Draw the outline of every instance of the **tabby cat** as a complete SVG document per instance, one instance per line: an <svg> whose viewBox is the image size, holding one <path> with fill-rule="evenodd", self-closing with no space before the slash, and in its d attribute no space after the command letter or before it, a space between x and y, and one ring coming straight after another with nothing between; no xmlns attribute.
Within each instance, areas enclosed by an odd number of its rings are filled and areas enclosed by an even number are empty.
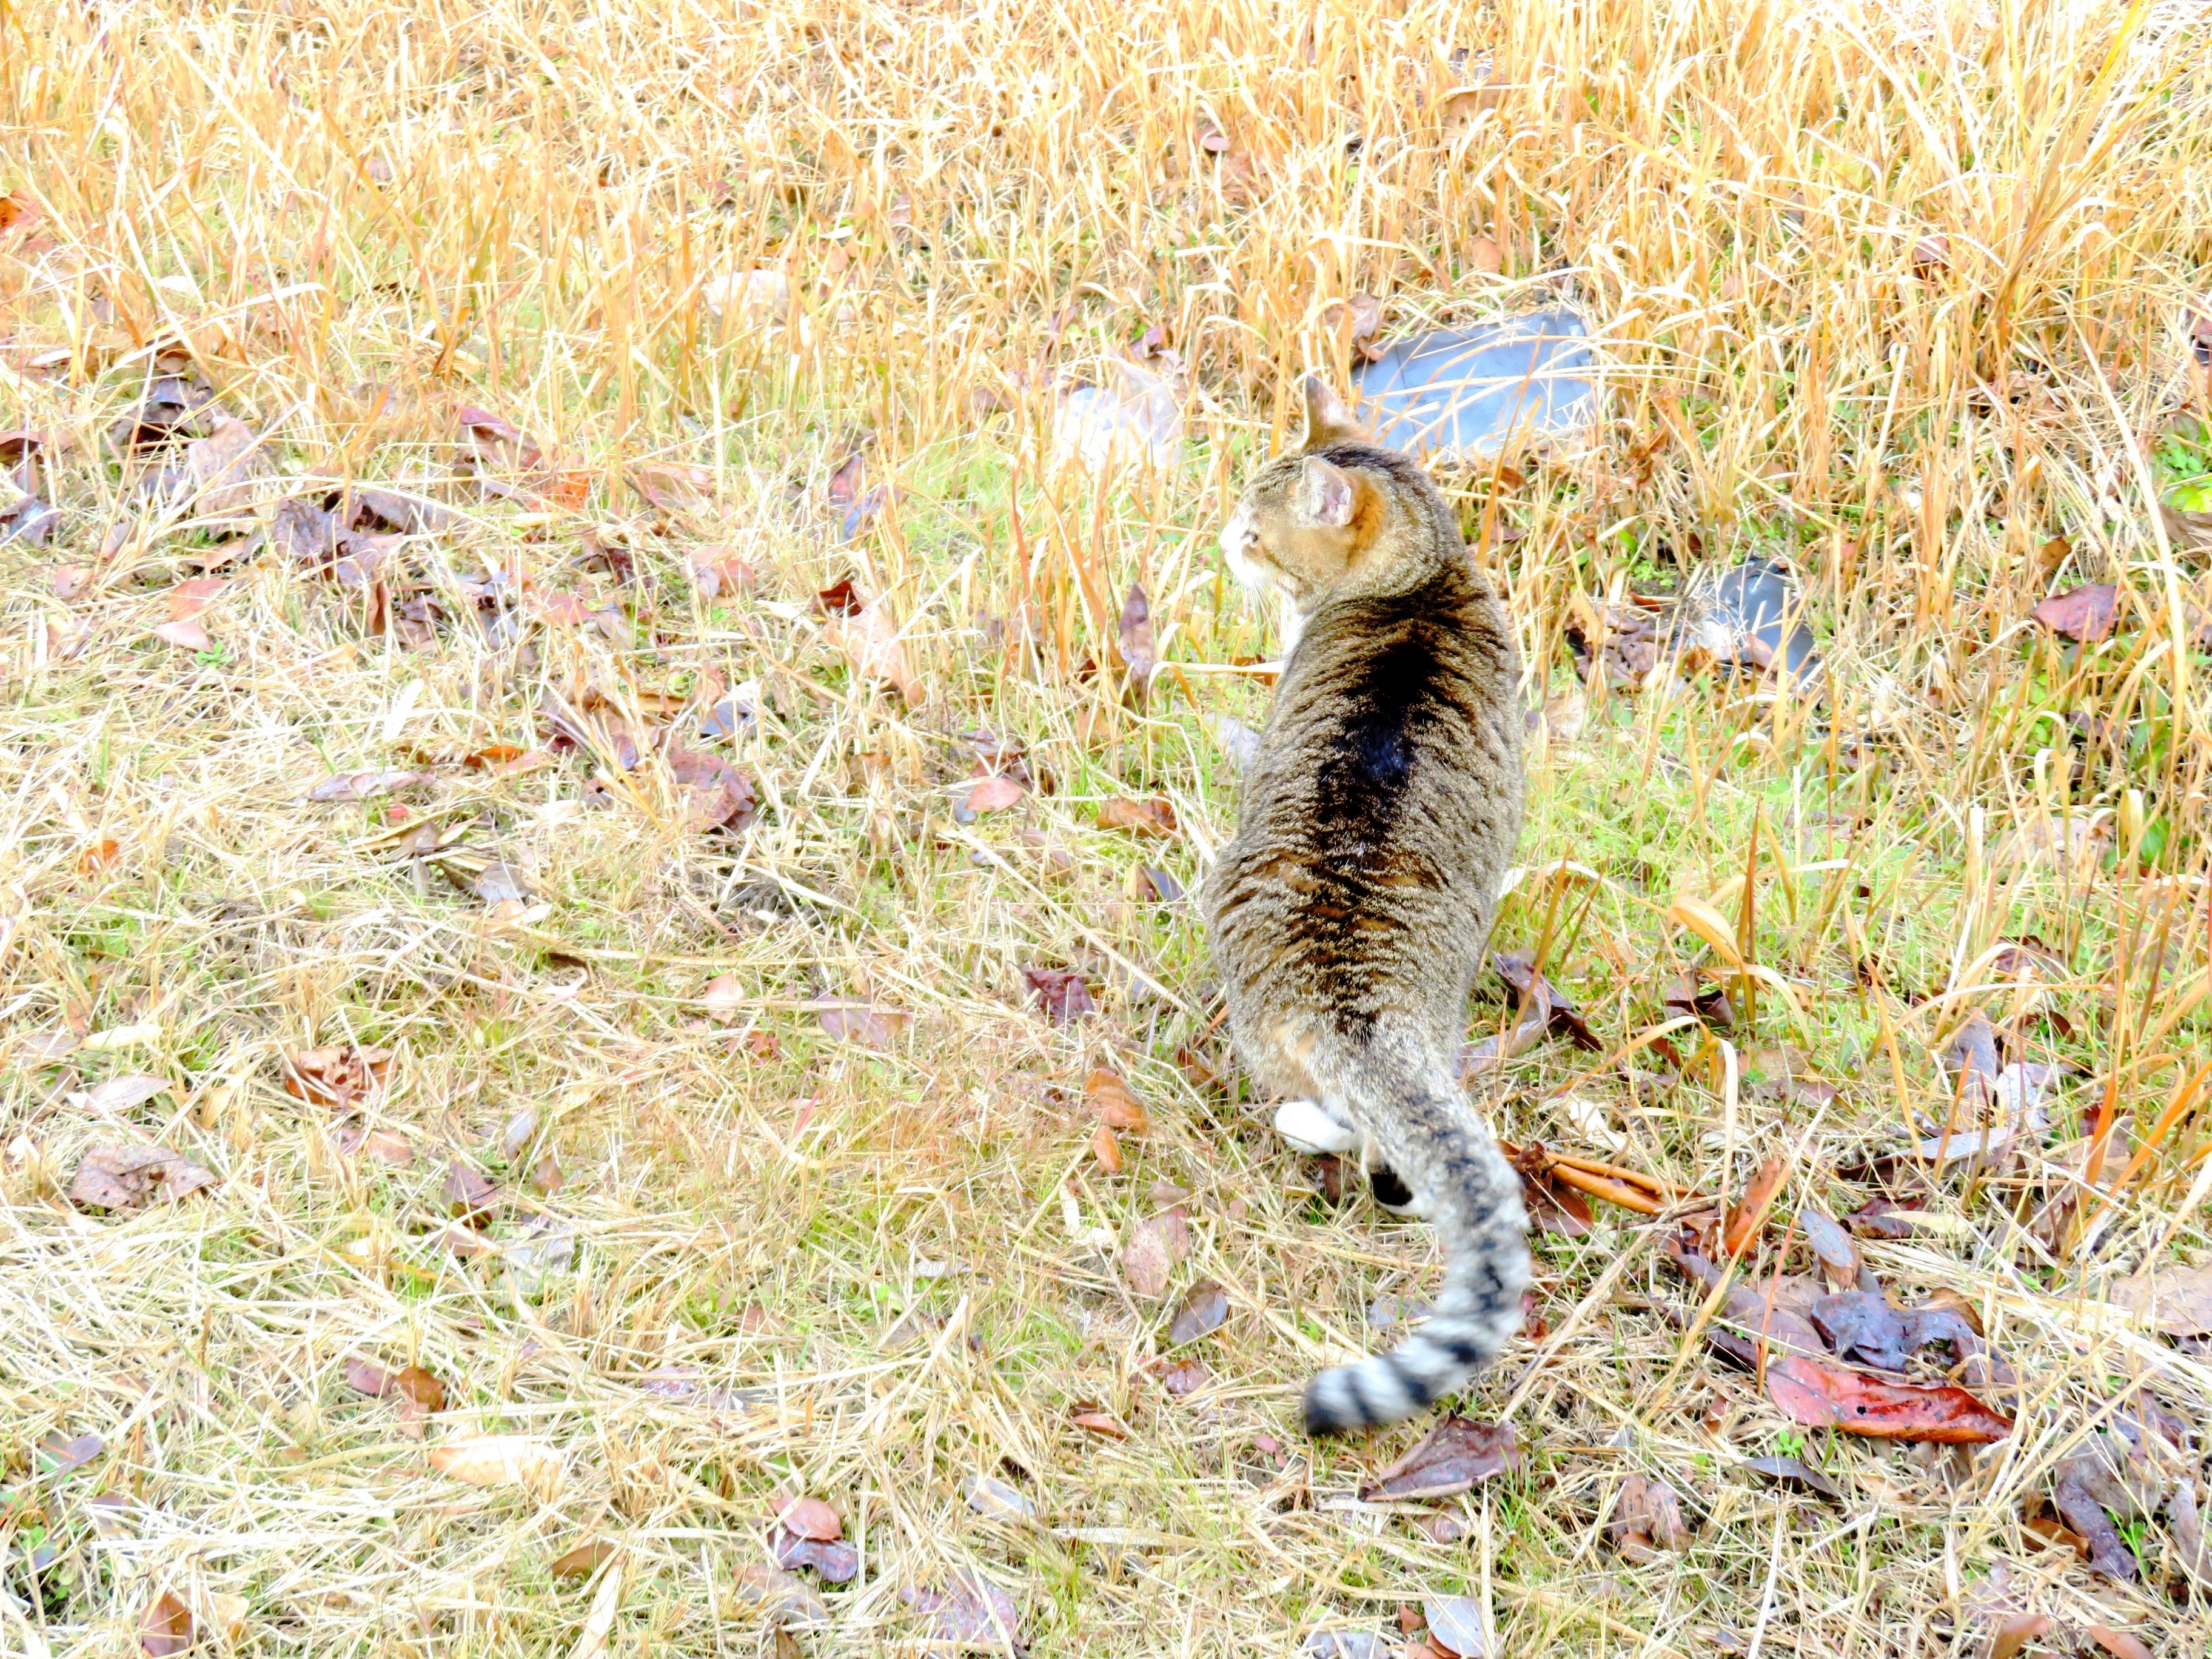
<svg viewBox="0 0 2212 1659"><path fill-rule="evenodd" d="M1431 1318L1396 1350L1319 1374L1304 1395L1304 1424L1311 1435L1352 1432L1408 1417L1454 1390L1498 1354L1517 1328L1530 1268L1518 1180L1456 1077L1468 997L1482 957L1523 813L1517 659L1503 607L1466 550L1454 513L1419 464L1368 441L1323 380L1306 381L1307 428L1302 449L1269 462L1251 481L1222 535L1223 552L1241 579L1286 600L1292 637L1270 714L1243 780L1238 830L1207 877L1202 896L1238 1053L1265 1096L1284 1098L1276 1127L1310 1149L1363 1152L1379 1198L1395 1199L1433 1221L1446 1259L1446 1279Z"/></svg>

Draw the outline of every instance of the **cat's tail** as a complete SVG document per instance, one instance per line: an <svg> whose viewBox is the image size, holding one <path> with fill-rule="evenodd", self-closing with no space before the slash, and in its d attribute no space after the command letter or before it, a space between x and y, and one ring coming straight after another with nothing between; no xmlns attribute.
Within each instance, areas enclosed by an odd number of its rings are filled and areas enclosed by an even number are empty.
<svg viewBox="0 0 2212 1659"><path fill-rule="evenodd" d="M1469 1105L1452 1070L1422 1036L1407 1028L1380 1021L1363 1034L1323 1038L1307 1060L1318 1081L1352 1103L1353 1117L1383 1145L1400 1178L1426 1200L1446 1262L1443 1285L1430 1319L1396 1349L1318 1374L1304 1396L1305 1430L1315 1436L1358 1432L1412 1416L1455 1389L1498 1356L1522 1322L1521 1297L1531 1274L1519 1177Z"/></svg>

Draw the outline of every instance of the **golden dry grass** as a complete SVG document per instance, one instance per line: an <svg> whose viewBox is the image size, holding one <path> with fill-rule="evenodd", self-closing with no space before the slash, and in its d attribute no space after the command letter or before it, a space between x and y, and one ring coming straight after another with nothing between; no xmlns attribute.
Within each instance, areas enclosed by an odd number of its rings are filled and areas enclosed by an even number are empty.
<svg viewBox="0 0 2212 1659"><path fill-rule="evenodd" d="M2147 1384L2201 1423L2212 1370L2107 1302L2118 1276L2205 1249L2203 1062L2207 724L2192 526L2158 499L2204 466L2174 417L2206 411L2184 301L2203 285L2212 169L2202 7L15 3L0 15L0 424L45 435L37 483L66 517L50 542L0 545L0 1653L135 1651L145 1608L166 1592L220 1650L441 1655L768 1651L738 1575L766 1559L772 1493L831 1498L860 1546L811 1652L918 1651L928 1622L898 1592L973 1565L1014 1595L1037 1654L1279 1654L1429 1594L1486 1597L1501 1654L1978 1651L1996 1603L2052 1617L2052 1651L2112 1626L2202 1653L2167 1519L2131 1535L2156 1581L2127 1588L2021 1525L2055 1463ZM1258 719L1269 623L1220 579L1212 532L1248 463L1281 436L1297 373L1346 360L1330 303L1380 296L1394 331L1571 295L1603 325L1608 418L1585 442L1462 484L1517 621L1535 700L1571 690L1568 625L1631 590L1756 551L1792 561L1835 670L1817 703L1708 678L1554 708L1506 942L1534 945L1616 1048L1661 1019L1661 982L1706 952L1669 901L1707 898L1780 984L1670 1092L1633 1095L1561 1044L1492 1087L1501 1129L1588 1150L1715 1194L1778 1148L1796 1159L1782 1209L1863 1197L1829 1173L1951 1098L1936 1055L1972 1006L2071 1068L2049 1142L2002 1181L1942 1188L1930 1231L1867 1247L1901 1295L1961 1290L2027 1382L2014 1433L1976 1455L1801 1435L1745 1377L1720 1370L1654 1305L1692 1303L1655 1248L1662 1229L1603 1206L1592 1237L1541 1244L1542 1352L1522 1346L1472 1396L1472 1414L1510 1413L1529 1469L1446 1504L1462 1535L1440 1543L1361 1478L1412 1439L1310 1452L1294 1434L1296 1388L1323 1358L1379 1340L1362 1310L1419 1295L1433 1250L1420 1231L1311 1196L1257 1104L1192 1083L1179 1048L1211 1051L1203 938L1188 908L1137 903L1133 866L1155 861L1188 885L1234 823L1234 770L1212 720ZM349 481L443 504L450 519L394 544L390 589L436 603L413 619L295 565L272 545L238 558L209 497L149 495L108 434L160 373L200 376L263 439L253 507ZM1101 480L1057 463L1050 368L1079 380L1157 324L1188 371L1178 459ZM754 825L703 834L648 736L633 770L618 724L695 736L714 700L756 686L758 720L718 751L755 781ZM164 1143L213 1173L209 1191L135 1214L88 1213L63 1198L94 1144ZM1621 1559L1605 1521L1631 1473L1663 1477L1696 1528L1688 1551ZM1197 1348L1215 1381L1178 1400L1146 1364L1195 1279L1225 1286L1230 1322ZM527 489L457 478L457 408L490 410L546 452ZM346 1044L392 1052L356 1118L287 1091L285 1055ZM815 591L851 577L895 619L911 697L854 672L858 623L824 623ZM1167 1304L1133 1294L1115 1264L1170 1183L1191 1218ZM551 1449L531 1480L476 1487L434 1471L430 1449L507 1431ZM447 1164L473 1159L501 1185L495 1249L456 1255L442 1230ZM447 1407L413 1437L344 1380L350 1362L426 1365ZM986 728L1024 744L1036 788L971 823L954 808ZM1140 714L1114 667L1114 617L1131 584L1150 594L1165 672ZM2047 591L2110 581L2124 620L2078 651L2025 621ZM1787 1042L1841 1085L1813 1108L1740 1087L1737 1049ZM1082 1081L1121 1069L1151 1103L1109 1175ZM1737 1466L1802 1449L1839 1482L1842 1506L1745 1481ZM1060 1029L1038 1016L1020 969L1083 970L1099 1015ZM2037 935L2060 981L2039 1009L1989 971L2000 940ZM843 458L894 499L849 544L826 497ZM1095 822L1111 797L1164 795L1184 832L1146 842ZM881 1048L829 1035L819 1005L861 1000L911 1018ZM718 544L763 573L759 591L709 596L686 561ZM204 650L152 633L214 561ZM335 773L422 770L427 779L366 803L307 793ZM996 1473L1030 1497L1041 1524L975 1513L964 1477ZM98 1435L100 1450L66 1483L40 1471L48 1437ZM470 858L505 861L529 890L501 907L470 885ZM590 729L535 770L462 759ZM622 1553L588 1583L550 1565L580 1540ZM366 1127L412 1150L398 1168L346 1146ZM567 1184L539 1195L524 1177L550 1152Z"/></svg>

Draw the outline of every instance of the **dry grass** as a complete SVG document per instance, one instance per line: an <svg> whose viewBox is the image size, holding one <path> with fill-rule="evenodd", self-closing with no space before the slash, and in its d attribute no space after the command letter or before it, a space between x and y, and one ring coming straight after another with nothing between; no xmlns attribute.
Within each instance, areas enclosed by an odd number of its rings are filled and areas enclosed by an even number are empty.
<svg viewBox="0 0 2212 1659"><path fill-rule="evenodd" d="M2203 8L1547 3L1499 15L1208 3L209 6L20 1L0 15L0 185L40 215L0 233L0 423L48 436L43 489L66 515L46 548L0 547L0 1653L132 1651L142 1609L164 1589L243 1651L615 1653L766 1650L772 1635L735 1592L775 1490L831 1498L863 1571L809 1652L912 1651L927 1633L897 1595L959 1564L980 1567L1021 1604L1037 1653L1276 1654L1428 1592L1488 1596L1500 1654L1970 1652L1997 1567L2058 1650L2092 1623L2135 1629L2160 1653L2203 1652L2203 1605L2094 1580L2020 1524L2053 1465L2133 1382L2200 1423L2212 1370L2106 1304L2116 1274L2203 1249L2207 721L2191 606L2212 608L2155 497L2188 462L2166 423L2205 408L2182 307L2212 226ZM1804 572L1835 680L1819 705L1704 679L1636 696L1589 693L1534 755L1528 876L1504 926L1624 1045L1660 1018L1659 987L1705 949L1667 917L1676 895L1711 897L1788 989L1656 1098L1584 1072L1589 1055L1540 1048L1492 1091L1516 1138L1583 1146L1559 1085L1598 1104L1627 1139L1615 1158L1711 1193L1781 1146L1798 1158L1780 1213L1863 1196L1826 1174L1950 1097L1936 1054L1969 1007L2074 1068L2049 1142L2007 1180L1943 1189L1938 1231L1869 1247L1900 1291L1963 1288L2029 1382L2014 1436L1978 1455L1809 1437L1847 1504L1741 1483L1744 1457L1796 1443L1751 1380L1718 1370L1656 1312L1660 1229L1603 1206L1600 1231L1543 1245L1541 1356L1519 1349L1467 1408L1510 1412L1531 1466L1447 1508L1466 1525L1441 1542L1359 1503L1359 1479L1407 1442L1308 1452L1293 1433L1295 1388L1323 1358L1376 1340L1361 1310L1433 1269L1421 1231L1328 1209L1255 1106L1196 1088L1171 1063L1211 1013L1200 929L1127 896L1140 858L1191 879L1234 821L1234 771L1208 723L1263 706L1246 678L1194 672L1267 649L1267 623L1218 578L1212 530L1251 459L1281 433L1293 371L1342 372L1328 305L1382 295L1394 328L1577 295L1611 343L1610 420L1557 453L1464 487L1520 535L1489 556L1510 584L1535 697L1570 689L1574 609L1750 550ZM233 561L194 651L152 633L168 588L236 549L206 496L162 502L108 430L161 371L189 367L265 441L258 511L316 481L396 481L453 520L391 554L393 601L438 606L409 622L275 550ZM1102 481L1054 465L1044 364L1094 371L1158 323L1188 369L1178 461ZM1186 1188L1195 1245L1170 1296L1206 1276L1228 1288L1210 1390L1171 1399L1146 1370L1165 1310L1132 1296L1114 1264L1157 1182ZM737 836L701 833L651 743L618 762L609 712L686 732L725 688L759 688L755 726L724 746L761 797ZM210 1191L131 1216L85 1215L60 1196L88 1146L157 1139L207 1166ZM346 1151L343 1115L286 1092L283 1054L346 1043L394 1053L364 1121L414 1151L404 1168ZM884 597L917 694L855 675L811 604L844 576ZM541 496L453 483L456 406L495 410L550 458ZM1677 1486L1698 1527L1693 1547L1632 1565L1603 1523L1631 1472ZM556 1449L557 1480L479 1489L434 1473L425 1449L489 1430ZM1040 786L1016 809L962 823L969 730L1013 735ZM449 1158L477 1159L501 1184L497 1253L458 1257L441 1241ZM523 874L529 898L489 905L409 855L425 818ZM1141 714L1111 667L1114 614L1133 583L1152 594L1164 675ZM2078 653L2023 620L2046 590L2120 585L2128 620ZM459 763L597 696L598 739L513 775ZM1787 1042L1843 1091L1818 1109L1738 1086L1735 1049ZM446 1381L448 1408L416 1440L349 1361L420 1362ZM1150 1100L1107 1175L1080 1081L1112 1065ZM2043 1009L1985 987L2000 939L2039 935L2063 982ZM893 501L849 545L825 483L863 441ZM1019 969L1089 975L1098 1018L1056 1028L1028 1006ZM815 1004L848 997L906 1012L888 1049L830 1039ZM366 804L303 798L330 773L430 763L430 781ZM1103 799L1164 794L1185 833L1144 843L1095 825ZM707 598L685 560L718 542L765 573L759 592ZM1030 1493L1040 1527L979 1517L963 1477L995 1470ZM98 1459L60 1488L32 1474L51 1433L100 1437ZM550 1563L592 1536L624 1546L595 1585L556 1580ZM71 1097L132 1073L167 1091L124 1109ZM701 469L668 511L643 499L641 468ZM575 1241L565 1270L530 1267L546 1223ZM2084 814L2090 856L2034 854ZM41 1591L23 1553L39 1536L63 1549ZM1076 1401L1114 1414L1126 1439L1071 1425ZM568 1183L540 1198L522 1177L544 1152ZM2138 1529L2145 1560L2170 1559L2165 1522Z"/></svg>

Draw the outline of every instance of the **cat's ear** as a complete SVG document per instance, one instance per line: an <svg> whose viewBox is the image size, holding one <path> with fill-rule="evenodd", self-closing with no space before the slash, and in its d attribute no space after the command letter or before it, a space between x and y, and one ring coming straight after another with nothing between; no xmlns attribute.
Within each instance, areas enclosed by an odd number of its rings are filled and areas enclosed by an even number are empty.
<svg viewBox="0 0 2212 1659"><path fill-rule="evenodd" d="M1292 516L1301 527L1342 529L1351 525L1354 515L1356 493L1353 477L1320 457L1309 454L1302 461L1301 479Z"/></svg>
<svg viewBox="0 0 2212 1659"><path fill-rule="evenodd" d="M1366 435L1350 408L1320 374L1309 374L1303 382L1307 425L1301 449L1309 453L1337 442L1364 439Z"/></svg>

